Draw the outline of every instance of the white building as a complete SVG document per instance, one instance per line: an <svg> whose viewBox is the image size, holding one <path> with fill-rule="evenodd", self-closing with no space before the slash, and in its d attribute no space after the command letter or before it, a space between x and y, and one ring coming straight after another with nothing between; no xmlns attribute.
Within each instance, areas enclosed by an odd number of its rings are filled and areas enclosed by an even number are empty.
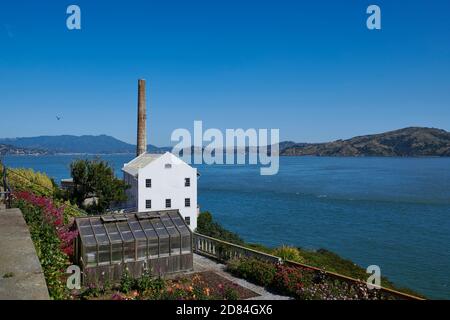
<svg viewBox="0 0 450 320"><path fill-rule="evenodd" d="M136 208L138 212L165 210L168 209L178 209L189 226L194 230L197 226L197 217L198 213L197 200L197 169L192 167L182 160L169 152L162 154L154 154L144 153L138 156L130 162L125 164L122 170L124 174L124 181L131 186L127 191L128 199L127 208Z"/></svg>

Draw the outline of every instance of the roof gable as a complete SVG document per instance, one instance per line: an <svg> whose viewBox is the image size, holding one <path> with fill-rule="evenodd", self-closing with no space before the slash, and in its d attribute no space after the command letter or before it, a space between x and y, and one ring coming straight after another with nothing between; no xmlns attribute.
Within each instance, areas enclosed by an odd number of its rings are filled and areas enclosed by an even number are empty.
<svg viewBox="0 0 450 320"><path fill-rule="evenodd" d="M189 168L194 169L190 165L178 157L169 152L162 154L153 154L145 153L137 157L128 163L123 166L122 170L134 176L138 175L140 169L144 169L150 165L153 165L159 161L169 161L171 164L187 166Z"/></svg>
<svg viewBox="0 0 450 320"><path fill-rule="evenodd" d="M143 153L124 165L125 166L121 169L124 171L134 176L138 175L139 169L140 169L145 167L162 156L164 155L162 154L157 154Z"/></svg>

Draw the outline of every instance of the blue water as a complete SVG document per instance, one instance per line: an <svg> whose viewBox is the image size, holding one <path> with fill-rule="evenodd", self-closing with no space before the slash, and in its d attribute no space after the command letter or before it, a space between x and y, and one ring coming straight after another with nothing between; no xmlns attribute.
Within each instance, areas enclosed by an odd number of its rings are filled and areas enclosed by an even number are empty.
<svg viewBox="0 0 450 320"><path fill-rule="evenodd" d="M238 233L247 241L273 246L287 244L311 249L326 248L365 267L373 264L381 266L381 272L399 286L409 287L432 298L450 299L450 158L338 158L316 157L281 157L280 170L276 176L260 176L258 166L199 166L199 202L201 209L211 211L216 219L227 228ZM3 158L6 164L15 167L30 167L44 172L58 180L69 175L69 163L80 156L11 156ZM119 175L122 164L132 159L134 155L110 155L101 157L111 163Z"/></svg>

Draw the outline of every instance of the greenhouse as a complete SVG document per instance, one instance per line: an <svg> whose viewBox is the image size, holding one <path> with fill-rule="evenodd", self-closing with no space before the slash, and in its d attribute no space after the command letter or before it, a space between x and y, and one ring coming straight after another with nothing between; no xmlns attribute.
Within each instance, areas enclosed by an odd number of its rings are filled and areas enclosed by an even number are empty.
<svg viewBox="0 0 450 320"><path fill-rule="evenodd" d="M154 275L164 275L193 269L192 233L177 209L161 211L82 217L76 219L76 226L79 232L75 245L75 258L78 262L83 272L83 283L101 283L105 281L118 281L126 268L132 277L139 277L144 271L148 270Z"/></svg>

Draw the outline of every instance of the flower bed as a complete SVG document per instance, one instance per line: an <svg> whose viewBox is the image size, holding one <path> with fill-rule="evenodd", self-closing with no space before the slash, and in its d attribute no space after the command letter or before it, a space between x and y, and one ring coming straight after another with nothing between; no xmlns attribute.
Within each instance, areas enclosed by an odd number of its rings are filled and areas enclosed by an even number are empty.
<svg viewBox="0 0 450 320"><path fill-rule="evenodd" d="M67 220L64 214L65 207L56 205L51 198L44 196L38 196L30 192L23 191L14 193L14 198L16 206L20 208L27 224L39 259L42 267L49 291L50 297L54 299L63 299L67 297L67 293L64 279L67 266L71 264L69 258L73 251L73 239L77 236L77 232L69 230L69 225L65 223Z"/></svg>
<svg viewBox="0 0 450 320"><path fill-rule="evenodd" d="M305 300L365 300L392 299L392 296L388 296L376 289L370 290L364 283L351 283L335 279L332 279L325 274L311 269L304 269L282 265L277 265L252 258L243 258L230 260L227 265L227 270L236 276L241 277L249 281L259 285L263 285L269 289L279 294L291 296L296 299Z"/></svg>
<svg viewBox="0 0 450 320"><path fill-rule="evenodd" d="M86 299L104 300L108 299L117 300L230 300L245 299L258 296L257 294L230 281L213 272L209 271L181 276L171 279L153 278L149 274L145 274L138 279L132 279L126 272L122 277L120 284L113 287L107 283L100 286L92 284L87 287L75 298Z"/></svg>

